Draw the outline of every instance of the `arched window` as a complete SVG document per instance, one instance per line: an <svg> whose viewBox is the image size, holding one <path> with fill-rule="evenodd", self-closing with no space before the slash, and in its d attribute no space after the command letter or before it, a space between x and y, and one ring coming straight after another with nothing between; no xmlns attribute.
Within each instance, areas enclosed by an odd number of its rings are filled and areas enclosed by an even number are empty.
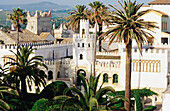
<svg viewBox="0 0 170 111"><path fill-rule="evenodd" d="M84 59L83 58L83 54L80 54L80 60Z"/></svg>
<svg viewBox="0 0 170 111"><path fill-rule="evenodd" d="M68 75L68 70L65 70L65 76L67 79Z"/></svg>
<svg viewBox="0 0 170 111"><path fill-rule="evenodd" d="M82 34L85 34L85 29L82 29Z"/></svg>
<svg viewBox="0 0 170 111"><path fill-rule="evenodd" d="M106 72L103 76L103 81L104 83L108 83L108 74Z"/></svg>
<svg viewBox="0 0 170 111"><path fill-rule="evenodd" d="M60 78L60 72L58 70L57 78Z"/></svg>
<svg viewBox="0 0 170 111"><path fill-rule="evenodd" d="M88 43L88 47L90 47L90 43Z"/></svg>
<svg viewBox="0 0 170 111"><path fill-rule="evenodd" d="M80 43L78 43L78 47L80 47Z"/></svg>
<svg viewBox="0 0 170 111"><path fill-rule="evenodd" d="M48 80L52 80L53 78L53 72L52 71L48 71Z"/></svg>
<svg viewBox="0 0 170 111"><path fill-rule="evenodd" d="M84 47L84 43L82 43L82 47Z"/></svg>
<svg viewBox="0 0 170 111"><path fill-rule="evenodd" d="M119 75L115 74L113 76L113 83L118 83L118 76Z"/></svg>
<svg viewBox="0 0 170 111"><path fill-rule="evenodd" d="M86 77L86 73L83 69L79 69L77 72L77 86L80 86L81 80L79 74L81 74L85 77Z"/></svg>

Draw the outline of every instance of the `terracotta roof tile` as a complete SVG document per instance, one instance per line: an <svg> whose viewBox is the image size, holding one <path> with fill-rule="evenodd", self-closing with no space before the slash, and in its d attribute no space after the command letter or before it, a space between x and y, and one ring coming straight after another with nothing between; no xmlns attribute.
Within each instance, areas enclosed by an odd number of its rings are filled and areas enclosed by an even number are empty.
<svg viewBox="0 0 170 111"><path fill-rule="evenodd" d="M170 4L170 0L154 0L154 1L147 3L150 5L163 4Z"/></svg>
<svg viewBox="0 0 170 111"><path fill-rule="evenodd" d="M21 43L36 42L42 42L46 41L39 36L25 29L20 33L19 34L19 42ZM10 33L6 33L6 35L15 41L17 41L17 32L15 31L10 31Z"/></svg>
<svg viewBox="0 0 170 111"><path fill-rule="evenodd" d="M45 39L49 36L50 32L42 32L40 35L41 38Z"/></svg>
<svg viewBox="0 0 170 111"><path fill-rule="evenodd" d="M149 12L152 12L153 11L160 14L165 17L169 17L167 16L169 15L161 11L157 10L150 9Z"/></svg>

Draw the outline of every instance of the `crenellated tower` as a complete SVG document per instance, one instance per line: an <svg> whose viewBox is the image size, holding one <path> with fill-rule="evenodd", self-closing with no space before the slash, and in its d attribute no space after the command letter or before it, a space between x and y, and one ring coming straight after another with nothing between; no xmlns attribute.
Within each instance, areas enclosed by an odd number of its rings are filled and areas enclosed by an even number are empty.
<svg viewBox="0 0 170 111"><path fill-rule="evenodd" d="M93 56L94 44L95 35L93 34L89 34L89 20L80 20L80 33L78 34L74 34L73 37L73 44L74 42L73 49L73 59L76 63L76 66L80 68L80 67L84 67L82 66L86 67L85 64L91 64L93 60Z"/></svg>
<svg viewBox="0 0 170 111"><path fill-rule="evenodd" d="M27 14L27 25L26 29L34 33L39 35L40 34L42 33L40 32L51 32L51 26L52 28L51 21L51 11L42 13L41 10L39 13L37 10L33 16L29 14L31 13L28 11Z"/></svg>

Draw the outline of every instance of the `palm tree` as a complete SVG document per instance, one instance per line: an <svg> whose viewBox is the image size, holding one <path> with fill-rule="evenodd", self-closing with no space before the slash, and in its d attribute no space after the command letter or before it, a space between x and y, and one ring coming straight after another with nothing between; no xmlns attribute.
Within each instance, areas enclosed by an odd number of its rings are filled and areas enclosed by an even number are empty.
<svg viewBox="0 0 170 111"><path fill-rule="evenodd" d="M96 34L94 44L94 48L93 57L94 55L93 59L94 57L93 62L93 74L95 77L95 68L96 54L96 49L97 35L97 23L99 26L99 35L103 34L102 33L102 25L103 21L102 17L105 15L106 15L107 10L107 6L106 8L104 4L99 1L96 1L92 3L89 3L90 8L91 6L91 11L90 11L91 13L89 17L90 18L90 22L95 24L95 32ZM99 51L101 51L101 40L103 39L99 39Z"/></svg>
<svg viewBox="0 0 170 111"><path fill-rule="evenodd" d="M47 69L47 67L46 65L42 63L43 57L41 56L37 56L31 57L31 54L33 54L33 51L37 49L33 48L31 47L33 46L24 46L20 47L19 45L19 49L17 53L16 53L11 50L10 50L14 55L15 53L16 59L8 57L12 62L8 62L4 65L10 65L10 69L9 76L10 80L13 79L13 83L19 83L15 85L18 87L21 86L21 94L22 98L26 93L27 95L27 87L29 87L31 91L31 88L33 81L37 87L38 85L38 89L41 85L42 84L45 88L46 81L45 83L45 78L47 77L43 70L41 70L37 67L41 66ZM27 85L26 83L27 80ZM18 81L20 82L17 82Z"/></svg>
<svg viewBox="0 0 170 111"><path fill-rule="evenodd" d="M15 8L11 11L13 11L13 14L8 14L8 18L7 19L11 21L16 28L17 34L17 49L18 51L19 39L19 32L21 32L20 27L21 29L21 24L26 24L27 20L25 17L26 17L26 12L23 12L23 9L17 8L16 10Z"/></svg>
<svg viewBox="0 0 170 111"><path fill-rule="evenodd" d="M80 29L80 20L83 19L87 19L88 15L87 17L87 10L85 5L77 5L76 8L78 10L72 10L71 12L67 13L71 15L67 17L66 20L70 20L68 23L68 28L73 28L74 29L78 28L78 33Z"/></svg>
<svg viewBox="0 0 170 111"><path fill-rule="evenodd" d="M109 39L110 41L109 45L115 41L123 42L125 44L126 48L126 73L125 92L125 97L130 101L131 80L131 70L132 52L132 40L135 40L137 43L140 52L142 52L142 44L146 43L148 42L148 38L153 37L149 32L149 31L153 31L150 29L157 28L158 28L155 24L154 22L145 21L140 17L142 16L149 11L139 11L140 7L144 4L137 4L136 1L132 2L131 0L127 0L127 1L122 2L124 3L119 2L122 8L118 8L118 6L115 6L109 5L115 10L109 18L110 25L114 26L112 27L110 27L109 30L102 34L101 37L107 37L104 39ZM125 102L125 107L127 111L130 111L130 102Z"/></svg>
<svg viewBox="0 0 170 111"><path fill-rule="evenodd" d="M17 91L10 88L6 86L0 86L0 93L1 97L0 102L0 109L4 109L2 110L6 111L10 110L10 106L7 104L9 103L7 103L3 100L4 98L3 93L6 93L12 95L19 96L18 92Z"/></svg>
<svg viewBox="0 0 170 111"><path fill-rule="evenodd" d="M77 110L84 110L91 111L95 109L99 109L104 106L106 106L103 108L108 108L116 102L115 100L117 100L121 99L126 100L123 96L116 96L109 100L103 98L103 96L107 94L107 92L111 92L115 93L115 90L111 87L110 86L104 87L102 89L102 85L100 86L98 90L97 91L98 85L98 83L100 76L99 74L97 77L90 76L89 80L86 80L82 74L78 75L80 76L81 84L83 88L83 92L75 87L70 87L65 89L64 94L64 96L56 96L53 100L62 101L61 108L61 110L65 110L65 108L69 108L69 109L73 108ZM65 95L70 91L74 92L74 96L73 97L67 96Z"/></svg>
<svg viewBox="0 0 170 111"><path fill-rule="evenodd" d="M102 18L108 14L108 13L107 9L109 8L102 4L100 1L96 1L92 3L89 3L89 5L91 8L90 13L91 11L90 18L89 16L91 23L98 24L99 26L99 37L102 33L102 26L104 19ZM100 52L102 48L101 45L101 41L102 41L100 37L99 39L99 50ZM97 26L96 27L97 29Z"/></svg>

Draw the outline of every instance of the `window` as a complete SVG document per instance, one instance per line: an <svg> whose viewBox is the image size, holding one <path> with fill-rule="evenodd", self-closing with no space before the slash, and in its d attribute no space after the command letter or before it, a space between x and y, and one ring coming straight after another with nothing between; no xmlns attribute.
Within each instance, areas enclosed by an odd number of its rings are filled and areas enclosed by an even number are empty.
<svg viewBox="0 0 170 111"><path fill-rule="evenodd" d="M52 71L48 71L48 80L52 80L53 78L53 72Z"/></svg>
<svg viewBox="0 0 170 111"><path fill-rule="evenodd" d="M82 29L82 34L85 34L85 29Z"/></svg>
<svg viewBox="0 0 170 111"><path fill-rule="evenodd" d="M58 70L57 78L60 78L60 72Z"/></svg>
<svg viewBox="0 0 170 111"><path fill-rule="evenodd" d="M78 47L80 47L80 43L78 43Z"/></svg>
<svg viewBox="0 0 170 111"><path fill-rule="evenodd" d="M31 26L31 30L33 30L33 26Z"/></svg>
<svg viewBox="0 0 170 111"><path fill-rule="evenodd" d="M103 76L103 81L104 83L108 83L108 74L106 72Z"/></svg>
<svg viewBox="0 0 170 111"><path fill-rule="evenodd" d="M80 54L80 60L84 59L83 58L83 54Z"/></svg>
<svg viewBox="0 0 170 111"><path fill-rule="evenodd" d="M90 43L88 43L88 47L90 47Z"/></svg>
<svg viewBox="0 0 170 111"><path fill-rule="evenodd" d="M65 70L65 76L67 79L68 75L68 70Z"/></svg>
<svg viewBox="0 0 170 111"><path fill-rule="evenodd" d="M84 43L82 43L82 47L84 47Z"/></svg>
<svg viewBox="0 0 170 111"><path fill-rule="evenodd" d="M113 76L113 83L118 83L118 76L119 75L115 74Z"/></svg>
<svg viewBox="0 0 170 111"><path fill-rule="evenodd" d="M161 43L164 44L168 44L168 38L161 38Z"/></svg>
<svg viewBox="0 0 170 111"><path fill-rule="evenodd" d="M167 31L167 18L163 17L162 20L162 31Z"/></svg>

